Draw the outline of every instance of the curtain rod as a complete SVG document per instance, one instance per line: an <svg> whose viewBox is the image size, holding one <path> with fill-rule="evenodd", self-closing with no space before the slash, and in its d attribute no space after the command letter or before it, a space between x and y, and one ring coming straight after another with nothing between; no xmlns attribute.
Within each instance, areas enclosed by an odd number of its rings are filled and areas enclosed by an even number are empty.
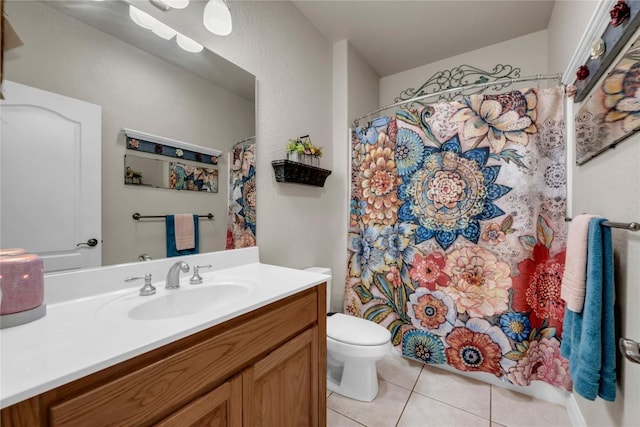
<svg viewBox="0 0 640 427"><path fill-rule="evenodd" d="M561 84L562 74L552 74L548 75L542 75L530 76L500 80L496 80L492 82L478 83L465 85L447 89L424 95L419 96L406 100L391 104L370 112L353 120L353 124L357 127L361 119L380 112L390 108L394 108L405 104L440 95L468 89L478 88L496 85L512 84L515 83L529 81L556 80Z"/></svg>
<svg viewBox="0 0 640 427"><path fill-rule="evenodd" d="M234 143L232 147L234 147L245 142L255 139L255 136L251 136L251 137L246 138L235 143Z"/></svg>

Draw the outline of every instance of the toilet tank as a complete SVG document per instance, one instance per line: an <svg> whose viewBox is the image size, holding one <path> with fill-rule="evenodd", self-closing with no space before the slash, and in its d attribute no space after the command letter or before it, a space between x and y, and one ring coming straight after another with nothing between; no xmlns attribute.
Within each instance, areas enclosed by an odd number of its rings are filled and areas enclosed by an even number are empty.
<svg viewBox="0 0 640 427"><path fill-rule="evenodd" d="M326 281L327 283L326 287L327 297L326 301L327 303L327 313L330 312L331 290L331 286L332 282L331 277L331 269L324 267L310 267L303 270L307 271L323 274L330 276Z"/></svg>

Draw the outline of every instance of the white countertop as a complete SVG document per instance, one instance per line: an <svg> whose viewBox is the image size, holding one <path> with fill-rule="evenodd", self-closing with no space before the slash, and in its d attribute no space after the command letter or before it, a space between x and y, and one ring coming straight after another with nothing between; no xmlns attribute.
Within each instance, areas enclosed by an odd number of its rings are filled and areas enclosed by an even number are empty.
<svg viewBox="0 0 640 427"><path fill-rule="evenodd" d="M191 286L188 282L190 274L181 274L181 289L167 291L162 284L154 280L154 285L158 285L156 295L145 297L137 295L142 283L134 282L135 286L76 298L47 303L47 315L43 318L21 326L0 330L0 404L3 408L182 338L324 282L329 277L321 274L253 262L233 267L211 271L200 270L205 283ZM249 294L233 304L222 305L183 316L157 320L133 320L126 314L131 307L172 292L186 292L195 287L214 286L219 279L226 280L236 279L252 284L253 288ZM118 268L118 275L139 270L141 264L133 264L127 269ZM185 257L157 263L159 268L167 265ZM199 255L197 261L206 263L206 256ZM82 277L82 273L75 273L74 278ZM90 271L95 276L101 270Z"/></svg>

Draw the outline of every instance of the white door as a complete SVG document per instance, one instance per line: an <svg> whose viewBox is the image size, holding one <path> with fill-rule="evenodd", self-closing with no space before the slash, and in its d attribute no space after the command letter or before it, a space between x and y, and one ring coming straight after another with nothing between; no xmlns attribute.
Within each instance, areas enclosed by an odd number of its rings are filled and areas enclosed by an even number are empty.
<svg viewBox="0 0 640 427"><path fill-rule="evenodd" d="M46 272L60 271L101 266L101 106L4 80L3 85L4 100L0 104L0 248L23 248L42 257Z"/></svg>

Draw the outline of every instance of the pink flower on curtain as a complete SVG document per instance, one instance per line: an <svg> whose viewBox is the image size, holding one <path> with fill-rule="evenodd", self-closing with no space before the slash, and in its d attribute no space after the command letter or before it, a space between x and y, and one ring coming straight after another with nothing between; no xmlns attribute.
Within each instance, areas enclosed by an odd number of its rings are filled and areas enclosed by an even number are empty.
<svg viewBox="0 0 640 427"><path fill-rule="evenodd" d="M569 372L568 361L561 356L560 351L560 345L559 341L553 338L543 338L539 341L533 341L529 344L529 348L522 358L518 360L517 364L509 369L508 379L516 385L525 386L530 385L532 380L540 380L569 391L572 389L572 381Z"/></svg>
<svg viewBox="0 0 640 427"><path fill-rule="evenodd" d="M390 267L389 271L386 275L386 279L395 287L393 288L399 288L402 284L402 279L400 273L396 265Z"/></svg>
<svg viewBox="0 0 640 427"><path fill-rule="evenodd" d="M558 337L562 335L562 324L564 316L565 303L560 297L560 293L565 261L565 249L552 257L548 249L545 245L538 243L533 248L532 259L525 259L518 264L519 275L513 278L513 309L529 314L532 327L539 329L548 320L548 326L556 328Z"/></svg>
<svg viewBox="0 0 640 427"><path fill-rule="evenodd" d="M501 229L500 225L496 223L490 223L485 229L481 236L483 240L490 242L494 246L506 240L506 234Z"/></svg>
<svg viewBox="0 0 640 427"><path fill-rule="evenodd" d="M449 278L443 271L446 261L443 254L436 252L425 257L420 253L416 253L412 261L412 267L409 272L411 279L416 282L420 287L424 287L432 291L436 290L436 285L444 287L449 285Z"/></svg>
<svg viewBox="0 0 640 427"><path fill-rule="evenodd" d="M448 255L444 271L451 279L450 287L441 289L456 301L458 313L466 313L471 317L478 317L491 316L505 312L508 308L509 290L511 288L510 267L505 263L497 260L496 256L490 252L478 246L469 246L453 251Z"/></svg>

